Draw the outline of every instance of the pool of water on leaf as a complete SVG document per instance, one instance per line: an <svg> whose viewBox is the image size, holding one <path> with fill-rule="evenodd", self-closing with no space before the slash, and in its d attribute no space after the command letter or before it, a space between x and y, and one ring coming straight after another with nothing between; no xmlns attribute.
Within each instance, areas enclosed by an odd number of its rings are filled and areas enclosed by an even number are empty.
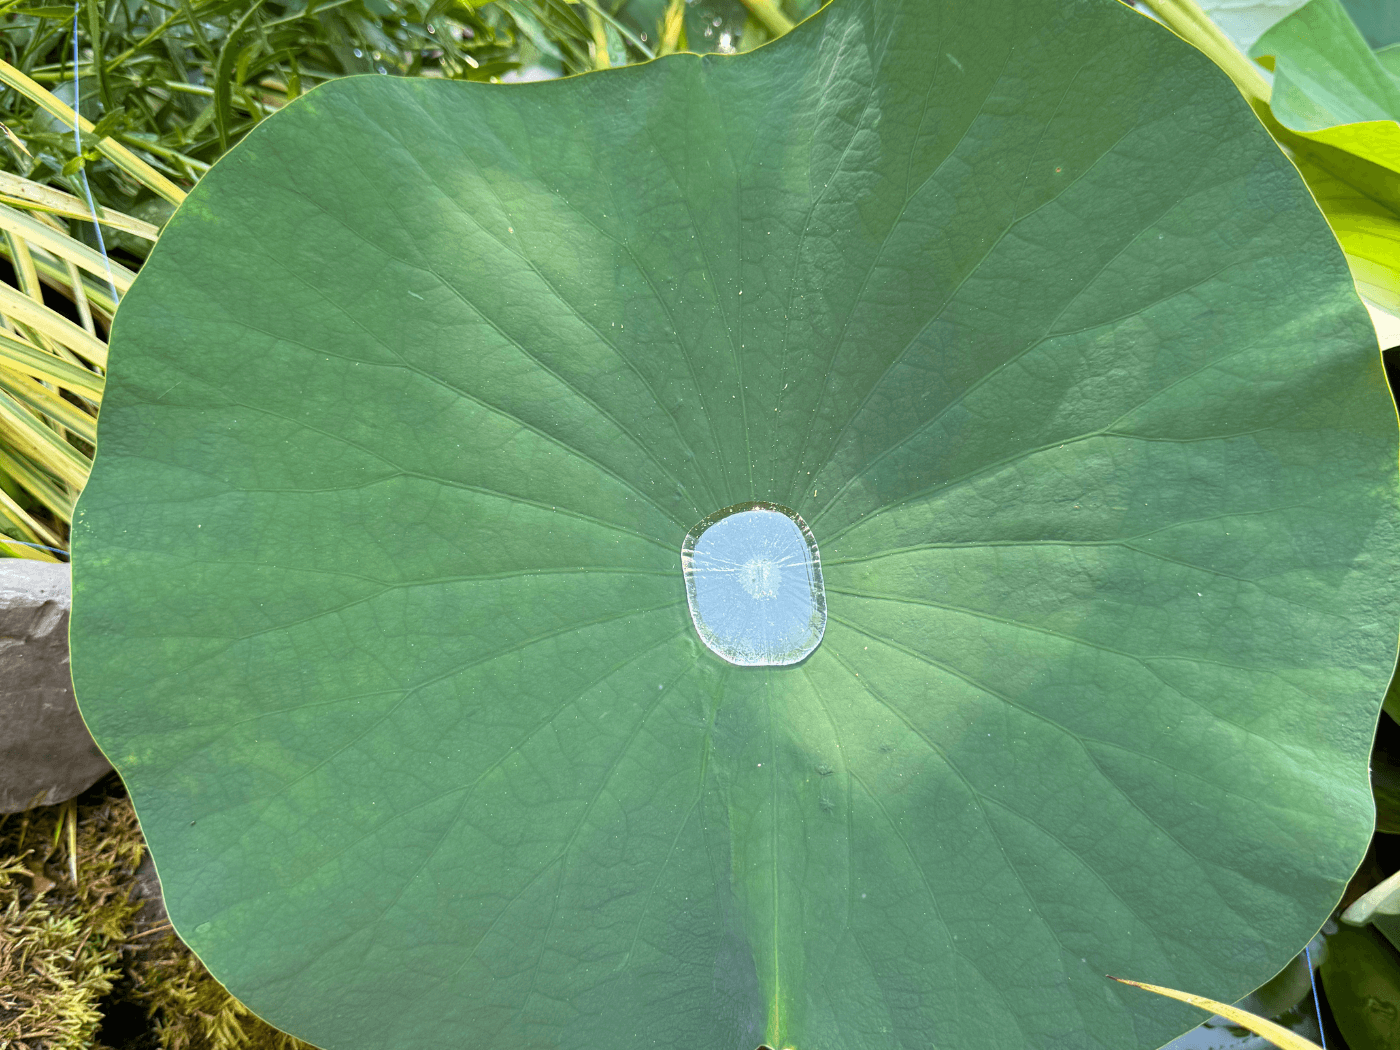
<svg viewBox="0 0 1400 1050"><path fill-rule="evenodd" d="M826 625L826 605L817 544L809 528L795 512L778 504L750 502L728 507L702 520L689 531L682 546L682 563L692 621L702 641L725 661L742 666L794 665L807 657L819 645Z"/></svg>

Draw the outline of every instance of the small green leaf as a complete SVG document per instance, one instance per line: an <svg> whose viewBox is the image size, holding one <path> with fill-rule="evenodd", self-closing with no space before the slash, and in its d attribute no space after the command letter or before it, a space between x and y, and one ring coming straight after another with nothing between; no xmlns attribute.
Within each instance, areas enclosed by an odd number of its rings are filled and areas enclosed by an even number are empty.
<svg viewBox="0 0 1400 1050"><path fill-rule="evenodd" d="M1363 925L1371 921L1377 915L1400 915L1400 871L1373 887L1349 906L1343 914L1344 921L1356 925Z"/></svg>
<svg viewBox="0 0 1400 1050"><path fill-rule="evenodd" d="M39 6L37 7L15 8L5 13L9 15L34 17L47 20L53 20L69 22L73 19L73 6Z"/></svg>

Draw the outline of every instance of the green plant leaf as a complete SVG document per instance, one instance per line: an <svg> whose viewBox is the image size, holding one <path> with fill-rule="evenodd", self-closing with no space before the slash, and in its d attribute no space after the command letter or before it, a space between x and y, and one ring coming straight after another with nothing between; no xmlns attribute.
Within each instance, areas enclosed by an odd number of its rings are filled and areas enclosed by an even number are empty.
<svg viewBox="0 0 1400 1050"><path fill-rule="evenodd" d="M1307 0L1199 0L1199 6L1242 51L1246 51L1266 30L1303 5Z"/></svg>
<svg viewBox="0 0 1400 1050"><path fill-rule="evenodd" d="M1363 925L1372 920L1375 915L1400 915L1400 872L1397 872L1373 887L1350 905L1343 914L1344 921L1356 925Z"/></svg>
<svg viewBox="0 0 1400 1050"><path fill-rule="evenodd" d="M1373 162L1342 146L1334 146L1318 139L1336 132L1342 141L1355 130L1385 128L1381 123L1336 128L1309 136L1283 131L1292 156L1347 255L1358 290L1370 300L1392 312L1400 312L1400 163L1394 168ZM1364 151L1368 145L1364 135L1352 136L1350 145Z"/></svg>
<svg viewBox="0 0 1400 1050"><path fill-rule="evenodd" d="M1377 48L1388 47L1400 41L1400 9L1390 0L1342 0L1347 11L1372 47Z"/></svg>
<svg viewBox="0 0 1400 1050"><path fill-rule="evenodd" d="M1298 166L1348 256L1359 290L1375 303L1393 312L1400 310L1400 120L1400 85L1367 45L1338 0L1312 0L1268 30L1251 49L1250 54L1273 63L1274 81L1264 120Z"/></svg>
<svg viewBox="0 0 1400 1050"><path fill-rule="evenodd" d="M1343 925L1327 938L1328 954L1319 971L1336 1024L1348 1046L1366 1050L1376 1050L1393 1045L1400 1032L1396 1014L1400 1011L1400 955L1377 930Z"/></svg>
<svg viewBox="0 0 1400 1050"><path fill-rule="evenodd" d="M569 80L508 87L367 76L318 87L260 125L194 189L142 269L117 318L95 469L75 519L74 671L84 715L136 798L176 926L222 983L267 1019L323 1047L834 1048L1155 1047L1199 1020L1191 1008L1106 983L1107 971L1237 1000L1292 959L1336 902L1372 830L1366 753L1396 651L1396 424L1369 322L1313 199L1226 79L1194 49L1112 0L841 0L773 44L734 58L685 56ZM755 499L801 514L820 548L828 617L823 642L800 665L736 668L703 646L689 620L679 547L701 517Z"/></svg>
<svg viewBox="0 0 1400 1050"><path fill-rule="evenodd" d="M1386 72L1338 0L1312 0L1269 29L1249 50L1253 57L1273 57L1274 81L1270 104L1276 119L1295 131L1314 132L1342 124L1400 120L1400 85Z"/></svg>
<svg viewBox="0 0 1400 1050"><path fill-rule="evenodd" d="M1396 44L1375 51L1375 57L1382 67L1393 79L1400 80L1400 44Z"/></svg>

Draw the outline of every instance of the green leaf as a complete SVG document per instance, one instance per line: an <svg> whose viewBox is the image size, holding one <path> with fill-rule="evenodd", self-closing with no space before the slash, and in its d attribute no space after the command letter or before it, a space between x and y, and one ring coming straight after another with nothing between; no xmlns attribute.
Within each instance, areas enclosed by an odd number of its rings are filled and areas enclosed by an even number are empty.
<svg viewBox="0 0 1400 1050"><path fill-rule="evenodd" d="M1228 36L1241 50L1246 51L1266 30L1303 5L1307 0L1199 0L1199 6Z"/></svg>
<svg viewBox="0 0 1400 1050"><path fill-rule="evenodd" d="M1354 925L1364 925L1378 915L1400 915L1400 872L1396 872L1376 885L1351 904L1342 915L1343 920Z"/></svg>
<svg viewBox="0 0 1400 1050"><path fill-rule="evenodd" d="M1368 160L1357 153L1322 140L1330 135L1345 143L1351 131L1384 128L1389 125L1374 123L1331 129L1313 136L1295 135L1282 129L1292 156L1347 255L1358 290L1370 300L1392 312L1400 312L1400 170ZM1359 134L1350 136L1350 145L1362 152L1370 145L1400 145L1400 136L1391 143Z"/></svg>
<svg viewBox="0 0 1400 1050"><path fill-rule="evenodd" d="M1342 0L1347 11L1372 47L1381 48L1400 42L1400 7L1391 0Z"/></svg>
<svg viewBox="0 0 1400 1050"><path fill-rule="evenodd" d="M232 78L242 36L262 5L262 0L256 0L247 9L229 31L214 68L215 89L214 100L214 118L222 150L228 150L234 118L231 99L233 84Z"/></svg>
<svg viewBox="0 0 1400 1050"><path fill-rule="evenodd" d="M1322 923L1364 851L1372 828L1366 754L1396 651L1396 423L1368 318L1313 199L1230 84L1199 52L1113 0L842 0L750 56L675 56L624 70L516 87L367 76L318 87L260 125L201 181L164 233L119 311L93 477L75 520L73 667L84 715L136 798L176 926L228 989L269 1020L323 1047L834 1048L1155 1047L1199 1020L1191 1008L1104 982L1107 971L1236 1000L1284 967ZM679 547L700 518L752 499L798 512L820 545L828 620L823 641L803 664L738 668L702 645L688 615Z"/></svg>
<svg viewBox="0 0 1400 1050"><path fill-rule="evenodd" d="M1394 79L1400 80L1400 43L1380 49L1375 52L1376 59L1389 75Z"/></svg>
<svg viewBox="0 0 1400 1050"><path fill-rule="evenodd" d="M48 20L69 21L73 18L73 6L37 6L39 7L15 8L6 13L17 16L25 16Z"/></svg>
<svg viewBox="0 0 1400 1050"><path fill-rule="evenodd" d="M1343 926L1327 938L1328 954L1319 971L1336 1024L1349 1047L1368 1050L1393 1046L1397 1033L1397 1016L1400 1012L1400 955L1375 929Z"/></svg>
<svg viewBox="0 0 1400 1050"><path fill-rule="evenodd" d="M1249 51L1252 57L1274 57L1274 82L1270 105L1277 120L1295 131L1315 132L1341 124L1400 120L1400 85L1387 74L1338 0L1312 0L1268 30Z"/></svg>
<svg viewBox="0 0 1400 1050"><path fill-rule="evenodd" d="M1369 48L1337 0L1313 0L1269 29L1251 49L1251 55L1272 60L1275 76L1267 114L1260 115L1300 169L1347 255L1359 290L1373 302L1393 312L1400 310L1400 123L1400 84Z"/></svg>

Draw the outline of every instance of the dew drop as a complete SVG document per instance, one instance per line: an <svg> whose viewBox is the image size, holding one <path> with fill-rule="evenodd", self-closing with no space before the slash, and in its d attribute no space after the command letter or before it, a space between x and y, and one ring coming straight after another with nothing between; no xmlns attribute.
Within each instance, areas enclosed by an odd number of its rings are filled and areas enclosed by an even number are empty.
<svg viewBox="0 0 1400 1050"><path fill-rule="evenodd" d="M792 510L772 503L750 502L725 508L697 523L686 536L682 548L682 563L692 621L703 643L726 661L740 666L769 666L795 664L807 657L820 643L826 624L826 606L817 543L804 521Z"/></svg>

